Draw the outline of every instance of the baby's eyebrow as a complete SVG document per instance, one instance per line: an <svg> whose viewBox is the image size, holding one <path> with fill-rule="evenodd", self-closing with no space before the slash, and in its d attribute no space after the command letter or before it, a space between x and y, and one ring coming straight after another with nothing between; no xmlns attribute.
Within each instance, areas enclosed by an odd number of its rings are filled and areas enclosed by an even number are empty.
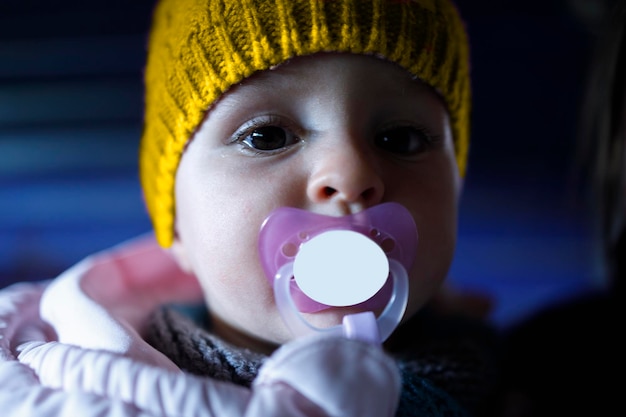
<svg viewBox="0 0 626 417"><path fill-rule="evenodd" d="M283 78L272 73L272 76L268 76L268 71L262 71L254 74L228 89L219 100L226 102L239 101L246 98L265 95L275 91L277 87L284 85L284 81L279 80L279 78Z"/></svg>
<svg viewBox="0 0 626 417"><path fill-rule="evenodd" d="M271 102L275 104L278 102L285 103L289 100L295 100L305 92L298 87L299 83L299 77L292 72L281 71L281 73L265 70L254 74L228 89L214 104L213 108L227 108L231 110L236 106L238 110L254 107ZM290 91L289 97L285 97L284 90Z"/></svg>

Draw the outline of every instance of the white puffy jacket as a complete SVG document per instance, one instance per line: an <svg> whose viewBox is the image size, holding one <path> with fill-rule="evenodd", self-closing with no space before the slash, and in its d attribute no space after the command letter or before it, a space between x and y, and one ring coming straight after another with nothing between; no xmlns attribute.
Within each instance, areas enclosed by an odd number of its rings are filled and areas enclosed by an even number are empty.
<svg viewBox="0 0 626 417"><path fill-rule="evenodd" d="M394 416L400 394L400 376L395 362L377 346L342 338L316 337L300 339L282 346L263 365L250 388L185 373L141 338L142 329L149 315L160 305L170 302L198 301L201 292L195 279L182 273L170 257L148 235L86 258L54 280L48 282L15 284L0 291L0 413L3 417L92 416L229 416L291 416Z"/></svg>

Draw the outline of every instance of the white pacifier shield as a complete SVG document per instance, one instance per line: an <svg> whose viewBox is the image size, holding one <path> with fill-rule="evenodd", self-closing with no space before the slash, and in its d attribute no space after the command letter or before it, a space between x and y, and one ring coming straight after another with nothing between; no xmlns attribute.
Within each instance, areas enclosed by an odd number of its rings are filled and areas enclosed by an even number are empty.
<svg viewBox="0 0 626 417"><path fill-rule="evenodd" d="M389 262L384 252L374 241L359 233L348 230L333 230L321 234L302 244L293 264L293 272L296 283L302 292L315 301L328 305L337 307L354 305L366 301L378 292L386 282L389 272Z"/></svg>

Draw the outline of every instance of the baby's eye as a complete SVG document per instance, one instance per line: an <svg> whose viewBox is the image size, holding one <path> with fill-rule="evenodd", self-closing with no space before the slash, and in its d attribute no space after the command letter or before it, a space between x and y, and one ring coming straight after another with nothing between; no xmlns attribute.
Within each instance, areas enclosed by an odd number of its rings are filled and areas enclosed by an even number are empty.
<svg viewBox="0 0 626 417"><path fill-rule="evenodd" d="M256 127L243 134L240 139L240 142L252 150L260 152L269 152L276 151L294 144L299 140L294 134L282 127L271 125Z"/></svg>
<svg viewBox="0 0 626 417"><path fill-rule="evenodd" d="M426 150L432 145L433 139L428 133L421 129L411 126L399 126L382 131L376 135L374 141L375 145L391 153L407 156L416 155Z"/></svg>

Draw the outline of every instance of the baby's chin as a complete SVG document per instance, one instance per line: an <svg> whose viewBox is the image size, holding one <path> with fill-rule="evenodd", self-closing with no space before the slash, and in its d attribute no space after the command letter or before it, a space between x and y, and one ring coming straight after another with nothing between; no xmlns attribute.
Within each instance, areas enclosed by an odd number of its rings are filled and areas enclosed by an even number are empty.
<svg viewBox="0 0 626 417"><path fill-rule="evenodd" d="M363 307L355 306L351 306L349 307L333 307L313 313L301 313L303 319L313 326L323 329L343 324L343 318L348 315L362 313L366 311ZM382 310L372 312L378 317Z"/></svg>
<svg viewBox="0 0 626 417"><path fill-rule="evenodd" d="M263 353L270 354L281 345L294 340L299 337L293 334L284 322L279 316L276 320L266 321L264 329L251 329L250 333L246 336L240 337L236 344L243 345L248 348ZM344 316L351 314L361 313L365 311L362 307L354 306L348 307L334 307L313 313L300 313L301 317L311 326L321 330L342 325ZM374 315L378 316L382 311L374 311ZM316 333L314 330L310 330L312 335Z"/></svg>
<svg viewBox="0 0 626 417"><path fill-rule="evenodd" d="M311 326L322 331L325 329L342 325L344 316L351 314L361 313L365 310L353 306L351 307L334 307L325 309L325 310L313 313L299 313L302 319ZM281 318L277 324L271 328L265 328L264 333L264 337L266 341L280 345L288 342L297 338L290 330ZM312 328L310 333L314 334L315 332ZM377 315L381 312L373 312Z"/></svg>

